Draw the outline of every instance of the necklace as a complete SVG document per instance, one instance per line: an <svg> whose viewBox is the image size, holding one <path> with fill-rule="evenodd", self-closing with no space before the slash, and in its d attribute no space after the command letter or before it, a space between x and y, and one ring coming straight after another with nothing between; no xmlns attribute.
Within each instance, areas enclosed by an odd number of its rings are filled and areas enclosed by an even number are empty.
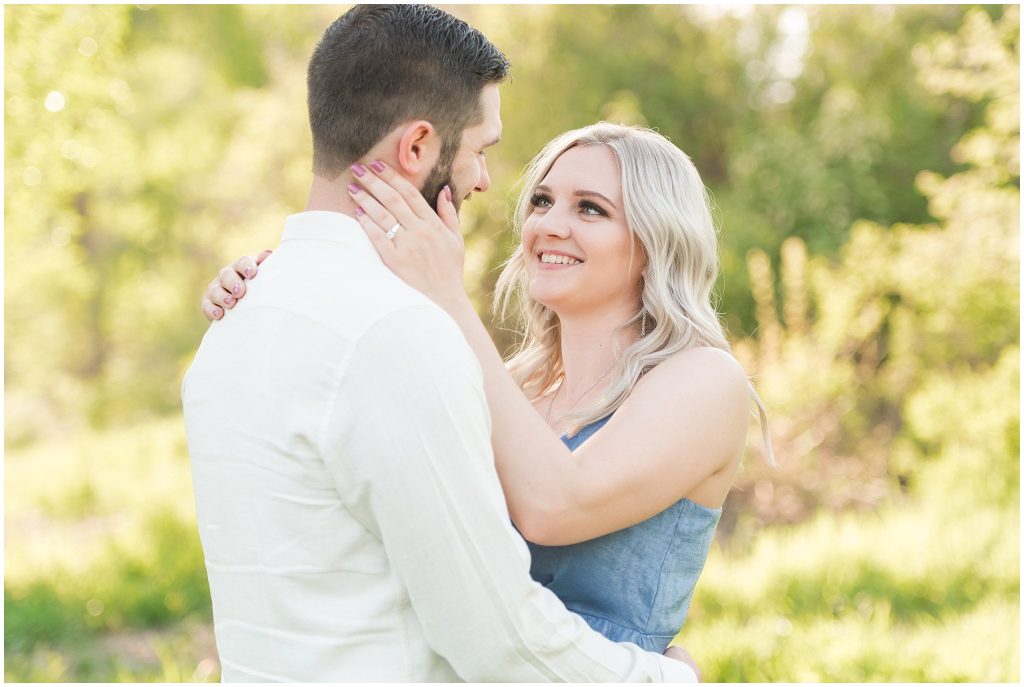
<svg viewBox="0 0 1024 687"><path fill-rule="evenodd" d="M614 368L616 363L614 361L592 384L569 405L567 412L571 412L573 408L607 376ZM545 418L545 422L550 424L550 417L554 401L562 388L561 383L549 401ZM563 384L564 382L564 373L563 375Z"/></svg>

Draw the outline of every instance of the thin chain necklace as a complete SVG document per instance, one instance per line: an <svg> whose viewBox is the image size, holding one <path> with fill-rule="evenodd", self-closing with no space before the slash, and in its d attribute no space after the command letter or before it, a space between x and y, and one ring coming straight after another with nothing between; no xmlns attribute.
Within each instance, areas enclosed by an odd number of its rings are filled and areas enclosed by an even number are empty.
<svg viewBox="0 0 1024 687"><path fill-rule="evenodd" d="M617 362L613 362L597 379L594 383L590 386L571 403L566 412L571 412L580 401L591 391L613 370ZM563 381L552 395L549 401L545 418L545 422L550 425L550 417L554 401L558 395L564 383L564 372L563 374Z"/></svg>

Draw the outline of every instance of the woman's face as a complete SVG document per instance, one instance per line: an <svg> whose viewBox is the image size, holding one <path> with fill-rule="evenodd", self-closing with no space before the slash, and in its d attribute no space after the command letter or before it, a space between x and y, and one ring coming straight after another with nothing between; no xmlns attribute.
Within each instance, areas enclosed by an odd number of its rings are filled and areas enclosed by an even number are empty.
<svg viewBox="0 0 1024 687"><path fill-rule="evenodd" d="M624 213L619 169L615 156L606 146L588 145L571 148L558 157L547 174L533 191L531 212L523 225L522 243L531 297L561 315L614 309L631 314L638 306L641 270L644 264L644 254L638 242L634 246L632 265L630 259L631 237Z"/></svg>

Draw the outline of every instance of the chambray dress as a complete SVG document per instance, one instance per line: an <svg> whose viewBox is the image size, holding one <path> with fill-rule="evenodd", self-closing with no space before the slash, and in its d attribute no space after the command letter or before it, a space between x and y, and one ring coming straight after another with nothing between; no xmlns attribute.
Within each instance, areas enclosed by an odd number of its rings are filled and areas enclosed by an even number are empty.
<svg viewBox="0 0 1024 687"><path fill-rule="evenodd" d="M685 621L695 585L704 566L722 510L712 509L683 499L656 515L631 527L580 543L564 546L540 546L527 541L532 557L531 576L558 596L568 609L578 614L596 631L613 641L629 641L649 651L663 652ZM563 442L573 451L608 422L610 415L583 428L573 437L562 436Z"/></svg>

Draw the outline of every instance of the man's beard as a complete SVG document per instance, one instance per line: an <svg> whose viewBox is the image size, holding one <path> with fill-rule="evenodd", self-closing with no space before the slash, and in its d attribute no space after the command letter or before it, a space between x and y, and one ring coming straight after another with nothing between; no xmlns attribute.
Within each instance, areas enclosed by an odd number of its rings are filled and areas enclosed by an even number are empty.
<svg viewBox="0 0 1024 687"><path fill-rule="evenodd" d="M436 213L439 195L444 186L448 185L452 194L452 200L457 212L460 208L462 199L454 186L451 177L454 158L457 150L449 152L442 150L441 158L430 172L421 189L421 194Z"/></svg>

